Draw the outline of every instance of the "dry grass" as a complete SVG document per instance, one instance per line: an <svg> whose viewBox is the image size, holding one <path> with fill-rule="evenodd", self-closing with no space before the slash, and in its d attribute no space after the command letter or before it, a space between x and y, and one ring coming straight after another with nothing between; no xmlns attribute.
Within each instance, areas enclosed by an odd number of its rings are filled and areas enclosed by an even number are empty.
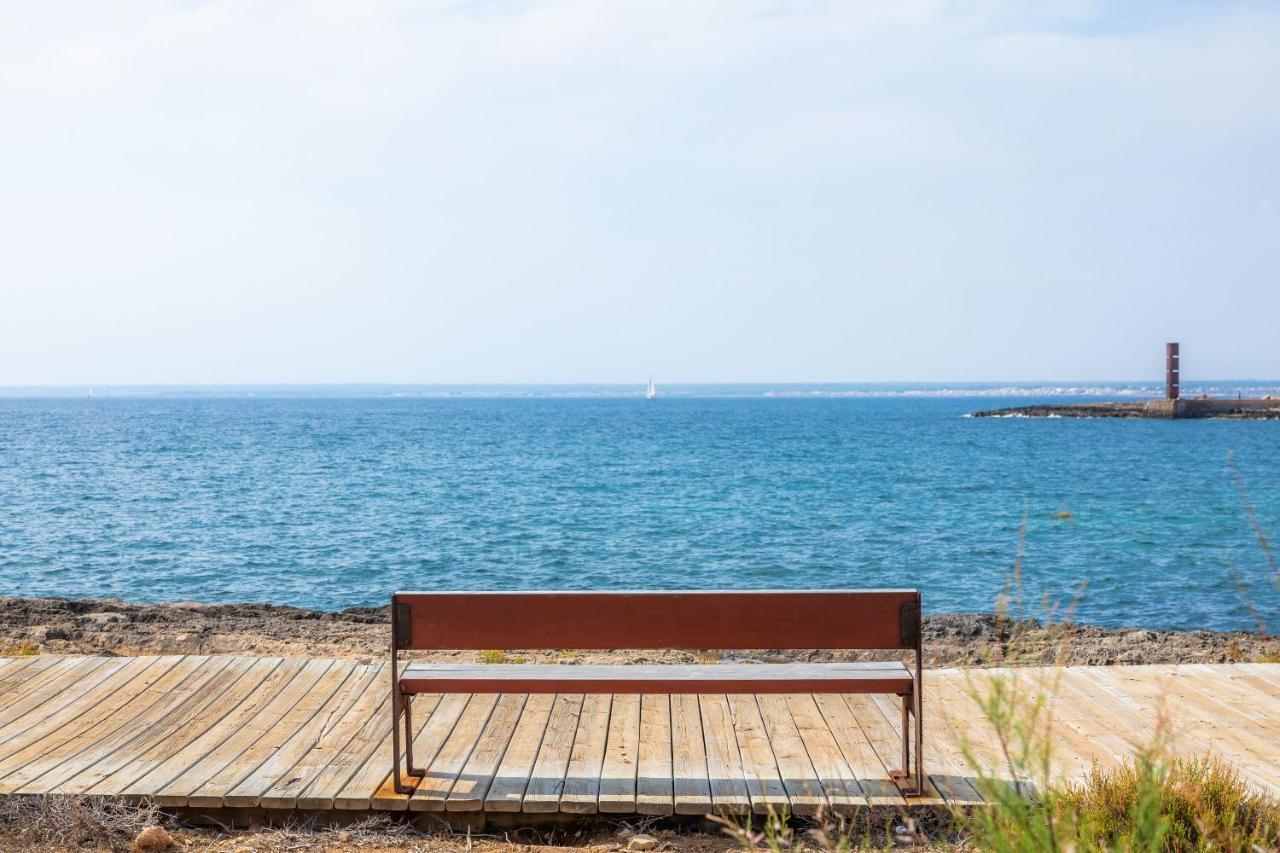
<svg viewBox="0 0 1280 853"><path fill-rule="evenodd" d="M20 640L17 641L0 644L0 657L5 658L9 658L33 656L37 656L41 654L42 650L39 644L29 640Z"/></svg>
<svg viewBox="0 0 1280 853"><path fill-rule="evenodd" d="M1116 768L1094 770L1086 781L1069 785L1036 787L1037 797L1020 797L1008 785L1003 792L984 784L982 792L997 804L992 808L980 809L959 818L966 827L969 841L980 849L1013 853L1024 851L1079 851L1144 850L1149 851L1280 850L1280 805L1245 784L1232 770L1214 758L1186 759L1145 752Z"/></svg>
<svg viewBox="0 0 1280 853"><path fill-rule="evenodd" d="M0 796L0 848L9 851L32 851L77 849L100 850L128 850L134 838L146 827L164 822L163 816L154 805L133 805L102 797L50 795L42 796Z"/></svg>
<svg viewBox="0 0 1280 853"><path fill-rule="evenodd" d="M954 851L970 849L970 843L961 822L944 812L922 813L919 819L884 810L845 815L821 811L808 819L792 818L785 813L771 811L767 815L746 817L708 816L712 822L721 825L723 831L741 850L756 850L831 853L860 850L892 850L896 849Z"/></svg>
<svg viewBox="0 0 1280 853"><path fill-rule="evenodd" d="M1212 759L1155 761L1150 755L1139 755L1126 765L1107 771L1098 770L1080 784L1041 789L1040 797L997 797L997 806L968 813L956 812L924 826L901 815L886 825L820 816L813 825L798 824L776 814L757 822L718 819L728 836L743 850L838 852L858 850L974 850L1028 853L1035 851L1170 851L1268 851L1280 849L1280 804L1254 791L1226 766Z"/></svg>
<svg viewBox="0 0 1280 853"><path fill-rule="evenodd" d="M519 664L527 662L524 657L509 655L504 650L485 650L480 652L479 657L481 663L486 664Z"/></svg>
<svg viewBox="0 0 1280 853"><path fill-rule="evenodd" d="M554 853L560 851L583 853L624 853L636 831L648 831L658 839L660 853L725 853L726 841L718 835L653 829L646 820L638 822L593 820L588 818L567 826L541 832L530 829L482 833L439 829L426 833L387 816L375 816L358 823L342 827L313 826L305 823L286 826L235 830L186 830L176 834L182 849L202 853L274 853L278 851L364 851L368 853L429 853Z"/></svg>
<svg viewBox="0 0 1280 853"><path fill-rule="evenodd" d="M1175 850L1228 850L1273 849L1280 845L1280 804L1253 790L1232 770L1214 758L1155 760L1141 755L1130 764L1110 772L1095 771L1085 783L1065 789L1057 801L1060 819L1080 829L1080 833L1104 847L1131 846L1128 842L1145 836L1148 849Z"/></svg>
<svg viewBox="0 0 1280 853"><path fill-rule="evenodd" d="M0 821L0 853L35 853L39 851L129 851L138 832L150 825L166 825L174 842L171 850L192 853L276 853L280 851L394 853L516 853L568 851L579 853L623 853L636 832L649 832L659 840L661 853L723 853L727 845L722 836L654 828L652 819L635 822L584 819L573 824L540 832L530 829L483 833L451 830L442 826L424 832L410 823L382 814L341 826L320 824L311 820L297 820L275 825L240 829L180 826L150 806L111 804L95 797L24 797L21 803L1 800L5 810Z"/></svg>
<svg viewBox="0 0 1280 853"><path fill-rule="evenodd" d="M185 830L177 836L182 849L204 853L274 853L278 851L341 851L350 850L373 851L444 851L458 847L451 834L430 835L416 831L410 824L393 820L384 815L375 815L365 820L343 827L315 825L306 821L290 823L285 825L236 830Z"/></svg>

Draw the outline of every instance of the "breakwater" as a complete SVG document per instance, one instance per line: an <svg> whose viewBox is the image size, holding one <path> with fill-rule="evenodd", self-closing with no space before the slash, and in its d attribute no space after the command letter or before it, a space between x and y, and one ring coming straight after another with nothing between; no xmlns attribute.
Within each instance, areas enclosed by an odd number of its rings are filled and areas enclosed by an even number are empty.
<svg viewBox="0 0 1280 853"><path fill-rule="evenodd" d="M1265 397L1245 399L1219 399L1209 398L1120 402L1097 402L1062 404L1038 404L985 410L972 413L972 417L1037 417L1104 418L1186 419L1209 418L1238 419L1280 419L1280 398Z"/></svg>

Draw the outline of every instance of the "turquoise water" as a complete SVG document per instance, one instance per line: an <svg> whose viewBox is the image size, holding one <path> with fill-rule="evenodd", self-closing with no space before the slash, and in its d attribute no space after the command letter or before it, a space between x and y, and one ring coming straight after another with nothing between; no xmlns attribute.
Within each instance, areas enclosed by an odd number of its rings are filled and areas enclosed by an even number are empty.
<svg viewBox="0 0 1280 853"><path fill-rule="evenodd" d="M685 392L649 402L634 397L493 399L472 397L0 399L0 595L113 596L129 600L265 601L323 608L382 603L394 588L921 587L931 611L990 610L1014 564L1025 510L1024 596L1035 610L1042 598L1077 600L1077 618L1098 624L1228 629L1280 625L1280 600L1227 461L1232 454L1263 528L1280 534L1280 422L967 419L968 410L1029 401L957 396L702 396Z"/></svg>

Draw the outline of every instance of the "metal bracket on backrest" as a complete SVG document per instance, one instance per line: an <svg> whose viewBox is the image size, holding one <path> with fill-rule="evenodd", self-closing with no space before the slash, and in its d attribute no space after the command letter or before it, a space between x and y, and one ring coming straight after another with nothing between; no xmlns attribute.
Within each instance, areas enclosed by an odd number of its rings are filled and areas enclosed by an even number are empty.
<svg viewBox="0 0 1280 853"><path fill-rule="evenodd" d="M903 601L900 605L900 616L899 620L900 634L899 640L901 648L916 648L919 642L921 627L920 619L921 617L920 608L918 600Z"/></svg>
<svg viewBox="0 0 1280 853"><path fill-rule="evenodd" d="M412 631L411 610L408 604L400 603L394 603L392 616L393 622L393 637L396 648L410 648L412 643Z"/></svg>

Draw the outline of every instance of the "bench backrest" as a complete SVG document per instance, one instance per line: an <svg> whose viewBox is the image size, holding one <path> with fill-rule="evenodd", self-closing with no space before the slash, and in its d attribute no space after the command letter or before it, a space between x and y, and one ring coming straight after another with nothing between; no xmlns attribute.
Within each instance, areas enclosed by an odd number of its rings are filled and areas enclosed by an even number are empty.
<svg viewBox="0 0 1280 853"><path fill-rule="evenodd" d="M916 649L920 643L920 593L915 590L825 590L788 592L758 591L655 592L643 591L575 592L397 592L393 597L393 641L398 649L436 650L525 649L802 649Z"/></svg>

